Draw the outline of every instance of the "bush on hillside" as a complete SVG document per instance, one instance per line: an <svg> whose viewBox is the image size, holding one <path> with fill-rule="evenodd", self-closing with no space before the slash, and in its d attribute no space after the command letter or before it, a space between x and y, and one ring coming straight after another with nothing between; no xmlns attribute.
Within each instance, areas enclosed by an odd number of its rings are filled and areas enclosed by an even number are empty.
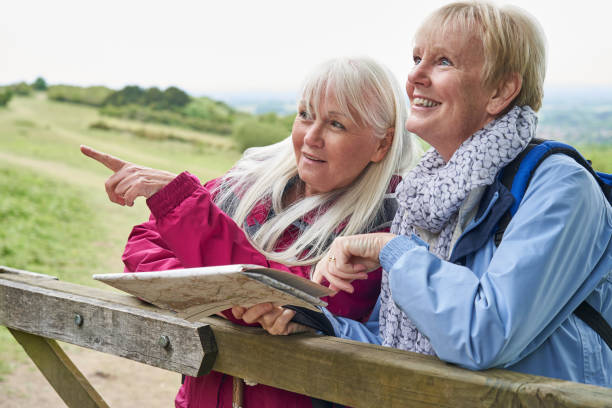
<svg viewBox="0 0 612 408"><path fill-rule="evenodd" d="M236 117L242 116L241 114L230 106L223 102L214 100L206 97L202 97L198 98L194 98L181 110L185 115L191 117L195 117L210 120L221 123L232 123Z"/></svg>
<svg viewBox="0 0 612 408"><path fill-rule="evenodd" d="M27 96L31 95L33 90L32 89L30 85L29 85L25 82L21 82L13 84L2 87L2 90L8 90L14 95Z"/></svg>
<svg viewBox="0 0 612 408"><path fill-rule="evenodd" d="M190 102L191 98L188 94L176 87L170 87L163 91L156 87L144 89L134 85L129 85L118 91L113 92L104 102L105 107L110 105L120 107L130 105L137 105L159 110L178 110L186 105Z"/></svg>
<svg viewBox="0 0 612 408"><path fill-rule="evenodd" d="M243 151L250 147L263 146L272 144L280 141L287 137L290 133L284 127L277 124L274 124L263 122L255 118L246 120L236 125L232 134L232 136L241 150Z"/></svg>
<svg viewBox="0 0 612 408"><path fill-rule="evenodd" d="M163 92L164 98L169 108L183 107L190 102L191 98L188 94L176 87L173 86L168 88Z"/></svg>
<svg viewBox="0 0 612 408"><path fill-rule="evenodd" d="M203 119L195 117L189 117L177 112L165 110L158 110L148 107L136 105L117 106L107 105L100 109L101 114L109 116L146 122L159 123L167 125L183 127L199 131L210 132L222 135L228 135L232 132L232 128L231 124L225 123L220 123L210 120Z"/></svg>
<svg viewBox="0 0 612 408"><path fill-rule="evenodd" d="M142 105L144 97L144 90L138 86L130 85L131 86L126 86L120 90L112 93L104 100L103 105L123 106L132 104L137 105Z"/></svg>
<svg viewBox="0 0 612 408"><path fill-rule="evenodd" d="M43 77L39 77L32 83L31 88L37 91L45 91L47 88L47 84Z"/></svg>
<svg viewBox="0 0 612 408"><path fill-rule="evenodd" d="M47 97L52 100L82 104L93 106L102 106L107 97L114 92L112 89L102 86L81 87L77 86L61 85L55 85L47 87Z"/></svg>
<svg viewBox="0 0 612 408"><path fill-rule="evenodd" d="M13 95L13 94L11 90L7 88L3 89L0 89L0 107L6 107Z"/></svg>

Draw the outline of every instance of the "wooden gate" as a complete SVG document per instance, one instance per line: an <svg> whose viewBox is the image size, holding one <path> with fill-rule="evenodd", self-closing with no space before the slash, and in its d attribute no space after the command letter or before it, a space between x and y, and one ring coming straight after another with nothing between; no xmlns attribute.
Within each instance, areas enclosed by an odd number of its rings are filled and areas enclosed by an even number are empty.
<svg viewBox="0 0 612 408"><path fill-rule="evenodd" d="M495 369L477 372L463 369L443 362L434 357L330 337L307 334L287 336L269 336L263 329L238 326L219 318L205 318L195 324L176 318L173 312L159 309L128 295L60 281L50 276L0 267L0 324L8 328L68 406L82 408L108 406L57 344L57 340L115 355L190 376L204 375L212 369L226 374L353 407L599 407L612 406L612 389Z"/></svg>

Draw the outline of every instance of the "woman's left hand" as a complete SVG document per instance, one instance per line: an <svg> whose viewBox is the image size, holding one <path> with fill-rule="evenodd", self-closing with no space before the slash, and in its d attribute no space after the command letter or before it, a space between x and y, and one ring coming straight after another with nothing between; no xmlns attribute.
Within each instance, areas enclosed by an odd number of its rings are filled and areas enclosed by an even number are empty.
<svg viewBox="0 0 612 408"><path fill-rule="evenodd" d="M380 267L379 256L381 249L396 236L390 233L374 233L370 234L366 234L342 237L336 238L331 245L327 255L316 265L315 271L312 277L313 281L320 283L325 279L330 283L329 288L336 291L341 290L345 291L349 293L353 293L354 289L350 282L356 279L362 280L367 279L367 273Z"/></svg>
<svg viewBox="0 0 612 408"><path fill-rule="evenodd" d="M261 303L248 308L237 306L232 307L232 313L237 319L241 319L247 323L258 323L269 333L273 335L286 335L313 330L306 326L291 321L295 314L295 311L276 306L271 303Z"/></svg>
<svg viewBox="0 0 612 408"><path fill-rule="evenodd" d="M125 161L105 153L97 151L87 146L83 145L79 148L83 154L99 162L115 173L105 182L105 187L110 201L122 205L133 206L135 199L140 196L148 198L164 187L174 179L176 175L166 171L149 168Z"/></svg>

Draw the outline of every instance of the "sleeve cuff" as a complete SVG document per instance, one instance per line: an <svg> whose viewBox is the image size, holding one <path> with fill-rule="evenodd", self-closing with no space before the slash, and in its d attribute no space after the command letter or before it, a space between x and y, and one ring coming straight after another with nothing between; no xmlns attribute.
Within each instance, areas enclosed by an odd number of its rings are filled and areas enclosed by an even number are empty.
<svg viewBox="0 0 612 408"><path fill-rule="evenodd" d="M404 255L408 251L418 247L424 247L429 250L429 245L416 235L413 234L409 237L404 235L400 235L394 238L384 246L379 255L380 263L384 270L389 271L400 257Z"/></svg>
<svg viewBox="0 0 612 408"><path fill-rule="evenodd" d="M147 199L146 201L149 208L156 219L162 218L176 207L196 190L201 187L199 180L194 176L187 172L184 172L180 174L167 185L159 191Z"/></svg>
<svg viewBox="0 0 612 408"><path fill-rule="evenodd" d="M327 310L327 308L319 306L319 308L325 317L326 317L330 324L332 329L333 329L333 334L327 334L328 335L336 337L339 337L338 333L340 332L339 327L338 329L338 324L332 313ZM318 331L319 334L325 334L321 331Z"/></svg>

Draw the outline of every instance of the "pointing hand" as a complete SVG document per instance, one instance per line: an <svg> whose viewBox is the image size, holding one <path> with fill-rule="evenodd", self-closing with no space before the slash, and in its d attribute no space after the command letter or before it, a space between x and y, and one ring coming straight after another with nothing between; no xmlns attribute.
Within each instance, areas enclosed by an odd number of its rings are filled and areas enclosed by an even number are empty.
<svg viewBox="0 0 612 408"><path fill-rule="evenodd" d="M85 145L81 145L80 149L83 154L101 163L110 170L114 172L105 183L105 187L110 201L122 205L133 206L134 201L139 195L148 198L160 190L176 177L176 175L165 171L140 166L120 159L105 153L97 151Z"/></svg>

